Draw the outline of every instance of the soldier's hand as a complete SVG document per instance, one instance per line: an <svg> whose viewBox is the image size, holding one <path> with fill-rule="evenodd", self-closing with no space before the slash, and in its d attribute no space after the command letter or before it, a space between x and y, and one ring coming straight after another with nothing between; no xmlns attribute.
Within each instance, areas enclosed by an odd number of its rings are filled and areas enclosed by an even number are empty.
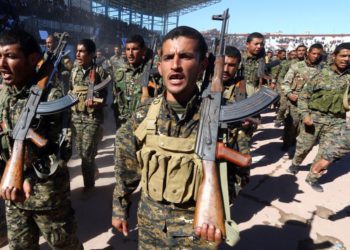
<svg viewBox="0 0 350 250"><path fill-rule="evenodd" d="M29 197L31 193L32 187L29 181L27 180L26 179L23 183L23 191L18 189L14 187L8 187L4 190L1 193L1 197L5 200L10 200L16 202L23 202Z"/></svg>
<svg viewBox="0 0 350 250"><path fill-rule="evenodd" d="M112 218L112 226L118 230L116 231L118 231L124 235L125 237L128 236L128 224L127 220L124 220L116 218Z"/></svg>
<svg viewBox="0 0 350 250"><path fill-rule="evenodd" d="M195 233L197 237L199 237L203 240L214 242L214 240L217 245L221 243L222 239L222 234L220 230L220 229L214 227L216 226L212 225L209 225L204 223L202 226L203 227L199 227L195 228Z"/></svg>
<svg viewBox="0 0 350 250"><path fill-rule="evenodd" d="M298 95L294 94L290 94L288 97L291 101L296 102L298 99Z"/></svg>
<svg viewBox="0 0 350 250"><path fill-rule="evenodd" d="M303 123L308 126L309 126L313 125L313 121L311 117L309 116L305 116L303 120Z"/></svg>
<svg viewBox="0 0 350 250"><path fill-rule="evenodd" d="M93 100L90 99L85 101L85 106L90 107L88 108L93 108L94 103Z"/></svg>

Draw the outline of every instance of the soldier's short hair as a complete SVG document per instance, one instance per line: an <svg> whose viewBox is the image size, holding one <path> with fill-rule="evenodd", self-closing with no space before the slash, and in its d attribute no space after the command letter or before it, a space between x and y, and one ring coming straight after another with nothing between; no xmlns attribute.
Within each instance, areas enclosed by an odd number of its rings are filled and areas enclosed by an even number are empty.
<svg viewBox="0 0 350 250"><path fill-rule="evenodd" d="M22 29L17 28L12 30L5 31L0 34L0 46L19 44L21 51L25 54L23 55L27 56L33 53L37 53L41 54L41 49L38 43L32 35Z"/></svg>
<svg viewBox="0 0 350 250"><path fill-rule="evenodd" d="M90 39L83 39L78 42L78 45L82 45L84 46L86 50L89 54L97 52L96 51L96 46L94 42Z"/></svg>
<svg viewBox="0 0 350 250"><path fill-rule="evenodd" d="M241 60L241 54L240 52L236 47L232 46L226 46L225 49L225 56L237 58L240 62Z"/></svg>
<svg viewBox="0 0 350 250"><path fill-rule="evenodd" d="M297 46L295 50L299 50L297 49L304 47L306 49L308 48L303 44L301 44Z"/></svg>
<svg viewBox="0 0 350 250"><path fill-rule="evenodd" d="M251 42L254 38L263 39L264 39L264 37L261 33L257 32L252 32L254 33L249 34L246 41L247 43Z"/></svg>
<svg viewBox="0 0 350 250"><path fill-rule="evenodd" d="M319 43L314 43L316 44L312 44L309 49L308 51L310 52L314 49L324 50L323 49L323 45Z"/></svg>
<svg viewBox="0 0 350 250"><path fill-rule="evenodd" d="M333 53L335 55L337 55L340 51L345 49L346 50L350 50L350 42L345 42L347 43L342 43L338 45L335 49Z"/></svg>
<svg viewBox="0 0 350 250"><path fill-rule="evenodd" d="M198 42L197 47L197 52L198 50L200 56L200 60L204 60L205 57L208 50L208 47L206 43L204 38L200 32L195 29L188 26L180 26L173 29L167 33L163 39L162 44L162 46L165 42L165 41L177 38L182 36L188 38L196 40ZM160 52L163 53L163 52L164 51Z"/></svg>
<svg viewBox="0 0 350 250"><path fill-rule="evenodd" d="M277 53L277 54L286 53L286 50L284 49L279 49Z"/></svg>
<svg viewBox="0 0 350 250"><path fill-rule="evenodd" d="M129 43L135 43L139 44L139 45L141 49L145 48L145 42L142 36L140 35L133 35L126 40L126 44Z"/></svg>

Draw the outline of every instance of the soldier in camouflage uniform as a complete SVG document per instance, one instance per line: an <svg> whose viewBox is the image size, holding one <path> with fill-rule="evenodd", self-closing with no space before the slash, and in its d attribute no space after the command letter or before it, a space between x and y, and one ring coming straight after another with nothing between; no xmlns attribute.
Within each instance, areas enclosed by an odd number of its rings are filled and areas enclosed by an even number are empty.
<svg viewBox="0 0 350 250"><path fill-rule="evenodd" d="M232 46L226 46L225 51L225 61L223 73L223 80L225 89L223 93L223 97L226 103L229 104L243 100L247 97L244 83L239 67L241 59L241 54L238 49ZM235 124L230 125L229 133L227 142L228 146L244 154L250 154L250 139L246 134L246 132L251 130L249 122L244 122L243 124L239 122ZM233 164L229 163L228 169L229 181L229 190L231 199L237 198L238 193L244 186L248 184L249 180L250 168L241 168Z"/></svg>
<svg viewBox="0 0 350 250"><path fill-rule="evenodd" d="M322 45L318 44L314 44L309 49L305 60L292 64L287 73L282 84L282 90L284 94L287 98L288 112L287 116L285 120L285 125L283 139L283 149L286 150L295 144L297 135L299 134L299 122L300 122L297 105L298 95L301 91L306 81L312 77L316 73L321 69L321 57L323 50Z"/></svg>
<svg viewBox="0 0 350 250"><path fill-rule="evenodd" d="M211 241L221 242L221 231L212 225L204 225L195 230L198 237L202 233L202 238L210 241L200 240L194 236L193 221L197 190L203 173L200 161L194 152L195 140L199 124L201 99L196 83L197 79L203 72L207 63L206 56L207 46L203 37L198 31L186 26L180 26L169 32L163 40L161 60L158 69L163 78L166 89L164 93L154 99L150 99L140 106L129 120L117 131L115 147L115 168L116 184L113 196L113 212L112 223L115 228L126 236L128 232L127 213L128 197L137 188L139 181L142 188L138 212L139 249L216 249L216 245Z"/></svg>
<svg viewBox="0 0 350 250"><path fill-rule="evenodd" d="M275 127L279 127L283 125L284 123L285 116L287 111L287 99L285 95L283 93L281 85L284 79L286 73L287 73L290 66L294 61L295 63L296 56L296 52L295 50L288 52L288 60L282 60L279 66L276 70L276 76L272 76L272 80L276 86L277 92L279 93L280 97L279 102L279 106L274 124Z"/></svg>
<svg viewBox="0 0 350 250"><path fill-rule="evenodd" d="M54 171L53 167L58 151L58 141L62 126L61 121L61 115L55 115L45 116L40 119L35 119L32 126L34 131L48 140L48 144L43 148L38 148L32 143L26 141L25 145L28 152L26 156L23 175L24 174L23 193L13 187L6 187L1 195L6 201L6 217L8 229L8 236L10 249L39 249L39 238L41 234L53 249L83 249L76 235L76 225L70 199L69 173L67 167L59 164ZM0 164L3 169L12 152L13 140L9 135L27 101L30 91L30 87L35 83L34 79L36 66L41 56L40 47L33 37L24 31L18 30L1 33L0 38L0 69L5 85L0 94L0 119L1 123L0 146L1 157ZM62 91L55 87L44 94L49 102L62 96Z"/></svg>
<svg viewBox="0 0 350 250"><path fill-rule="evenodd" d="M333 159L338 157L335 153L339 147L344 147L342 140L334 142L335 138L340 139L338 135L339 131L343 131L346 125L345 114L345 110L343 104L343 97L346 89L350 81L350 76L348 68L350 61L350 43L344 43L337 46L334 52L334 63L329 67L324 68L308 81L299 95L298 106L300 117L303 122L297 141L296 152L292 164L289 168L289 172L296 174L299 166L315 144L319 141L319 148L318 153L315 159L316 162L322 158L329 159L333 154ZM324 191L318 181L323 169L318 169L316 172L317 167L312 167L305 181L310 184L313 189L319 192Z"/></svg>
<svg viewBox="0 0 350 250"><path fill-rule="evenodd" d="M96 47L93 41L89 39L84 39L78 42L76 56L77 65L73 68L70 81L70 91L78 97L79 101L76 105L72 107L72 115L71 122L76 146L78 153L82 160L82 171L84 182L84 191L89 191L94 186L98 171L95 165L95 157L97 153L98 134L100 126L103 122L103 108L105 104L107 95L107 88L94 93L94 100L87 100L87 94L89 82L94 82L94 84L98 84L108 76L103 68L94 64ZM95 79L92 79L93 71L95 72Z"/></svg>
<svg viewBox="0 0 350 250"><path fill-rule="evenodd" d="M116 70L114 77L115 82L113 86L114 106L114 112L116 119L116 123L117 129L130 117L136 109L141 100L142 92L141 84L140 80L145 66L143 58L144 54L146 50L144 39L139 35L134 35L126 41L126 47L125 49L128 62L121 67Z"/></svg>
<svg viewBox="0 0 350 250"><path fill-rule="evenodd" d="M114 54L109 60L111 64L113 73L113 76L117 70L124 65L125 62L121 55L120 47L119 46L115 46L114 49Z"/></svg>
<svg viewBox="0 0 350 250"><path fill-rule="evenodd" d="M261 86L262 82L262 78L265 72L264 49L264 36L257 32L255 32L250 34L247 38L246 47L246 51L243 55L242 60L243 75L245 80L246 90L248 97L257 92Z"/></svg>

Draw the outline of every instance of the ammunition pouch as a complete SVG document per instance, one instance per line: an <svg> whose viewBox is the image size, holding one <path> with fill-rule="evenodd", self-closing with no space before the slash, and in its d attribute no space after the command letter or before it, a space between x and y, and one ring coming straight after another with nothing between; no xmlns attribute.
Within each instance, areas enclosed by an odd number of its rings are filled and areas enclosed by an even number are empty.
<svg viewBox="0 0 350 250"><path fill-rule="evenodd" d="M339 114L341 115L345 114L345 110L343 104L343 99L344 91L342 90L320 90L315 93L312 96L309 103L309 109L319 111L325 113Z"/></svg>
<svg viewBox="0 0 350 250"><path fill-rule="evenodd" d="M72 112L86 112L90 114L94 112L94 109L86 106L85 103L87 97L88 87L86 86L74 86L73 89L72 93L77 96L78 100L78 102L76 105L72 106Z"/></svg>
<svg viewBox="0 0 350 250"><path fill-rule="evenodd" d="M156 125L157 119L161 105L162 99L156 98L152 103L146 117L136 130L134 134L139 140L144 142L143 147L137 153L137 158L141 168L141 185L144 193L156 201L166 201L172 203L182 203L196 199L199 185L202 179L202 162L195 152L195 138L185 138L171 137L156 134Z"/></svg>
<svg viewBox="0 0 350 250"><path fill-rule="evenodd" d="M145 143L142 149L137 152L137 159L141 166L142 170L141 184L144 192L153 199L157 201L167 201L173 203L181 203L196 199L199 185L202 179L202 165L201 161L194 152L195 139L177 138L165 136L147 135Z"/></svg>

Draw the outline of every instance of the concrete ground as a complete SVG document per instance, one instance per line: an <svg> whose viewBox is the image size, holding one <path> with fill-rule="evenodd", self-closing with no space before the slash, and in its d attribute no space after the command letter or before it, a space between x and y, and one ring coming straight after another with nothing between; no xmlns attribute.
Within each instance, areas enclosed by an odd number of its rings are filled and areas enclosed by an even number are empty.
<svg viewBox="0 0 350 250"><path fill-rule="evenodd" d="M231 209L232 216L239 226L241 239L235 247L231 248L223 244L219 249L256 250L268 250L345 249L350 249L350 239L348 231L350 227L350 199L349 195L350 179L349 167L350 157L346 157L331 167L328 172L320 181L326 192L318 193L311 189L304 181L308 171L309 165L316 153L316 147L304 162L301 171L295 176L286 172L286 168L291 164L288 154L280 151L282 129L273 127L274 112L268 112L262 115L263 124L255 134L252 152L253 156L253 164L251 174L251 182L244 190ZM115 234L111 227L112 192L114 187L113 158L114 127L111 113L104 125L104 136L99 146L99 150L96 162L100 173L93 193L87 197L82 194L82 179L79 159L74 154L69 164L71 179L72 199L78 223L78 234L86 249L137 249L137 228L135 219L130 222L130 230L129 237L125 238L119 234ZM49 249L48 245L41 239L41 249ZM136 200L133 206L131 217L135 217ZM8 249L7 245L2 249Z"/></svg>

